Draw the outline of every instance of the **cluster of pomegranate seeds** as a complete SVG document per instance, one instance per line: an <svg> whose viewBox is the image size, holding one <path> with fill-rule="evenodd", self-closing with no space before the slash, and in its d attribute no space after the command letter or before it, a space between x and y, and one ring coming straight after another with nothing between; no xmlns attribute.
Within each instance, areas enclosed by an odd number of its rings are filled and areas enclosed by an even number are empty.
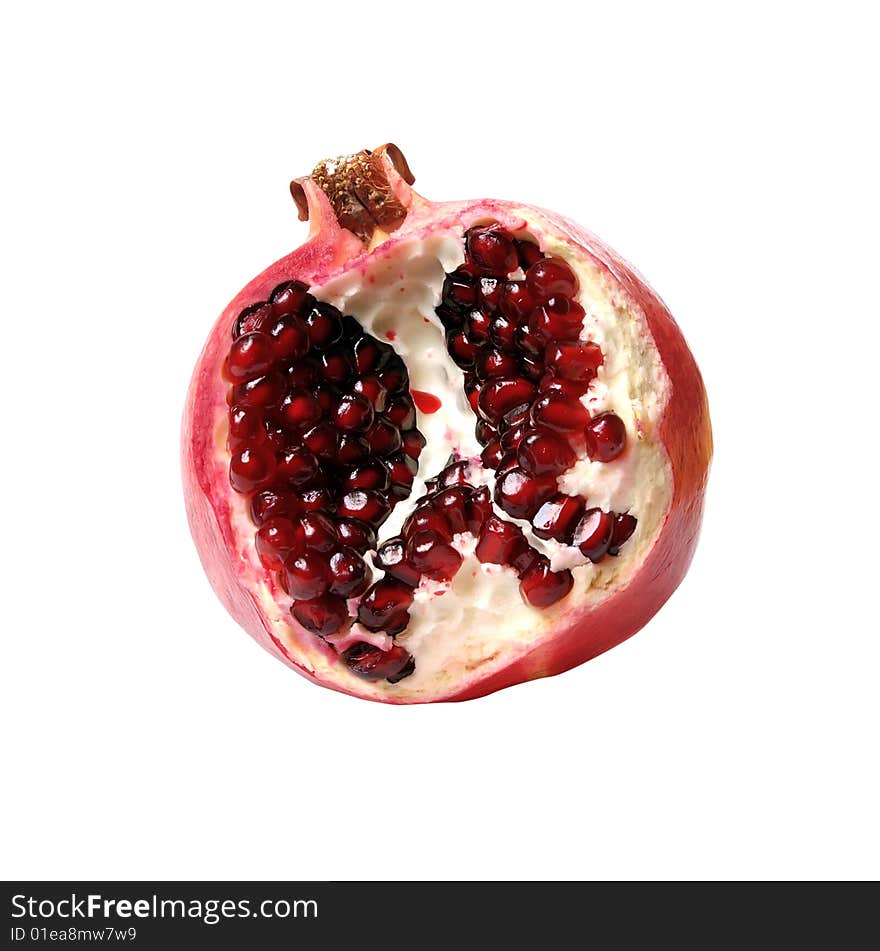
<svg viewBox="0 0 880 951"><path fill-rule="evenodd" d="M577 301L578 278L565 261L544 255L535 243L517 239L498 225L471 228L465 235L465 263L446 276L437 313L445 329L448 353L464 374L465 393L477 417L476 436L483 448L482 465L497 471L494 501L509 516L530 521L538 537L576 546L594 563L606 555L616 555L635 529L637 520L627 513L587 511L584 499L559 493L556 478L574 466L580 452L596 462L610 463L626 449L625 423L613 411L592 417L581 400L604 360L600 346L581 339L585 311ZM538 606L557 600L570 590L542 562L528 566L521 584L524 599ZM509 557L498 553L511 544L509 526L497 519L486 525L476 553L499 564L513 564ZM544 603L555 583L561 593Z"/></svg>
<svg viewBox="0 0 880 951"><path fill-rule="evenodd" d="M248 497L251 517L258 527L254 541L259 558L293 600L291 614L305 628L322 638L343 631L351 622L346 599L362 596L372 584L372 570L363 555L377 546L376 531L397 503L409 496L425 440L418 431L406 366L391 346L364 332L359 323L329 304L317 301L302 282L293 281L277 286L267 299L245 308L234 321L232 343L223 368L230 385L228 422L229 478L234 489ZM369 679L399 679L413 670L405 651L396 647L388 657L348 651L343 657L352 670Z"/></svg>

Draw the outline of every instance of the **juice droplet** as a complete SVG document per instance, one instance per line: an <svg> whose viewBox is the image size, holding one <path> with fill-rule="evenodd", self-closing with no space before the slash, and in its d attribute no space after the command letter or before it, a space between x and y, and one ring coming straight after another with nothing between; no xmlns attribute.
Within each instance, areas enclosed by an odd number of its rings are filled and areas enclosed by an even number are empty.
<svg viewBox="0 0 880 951"><path fill-rule="evenodd" d="M388 330L386 333L386 338L390 341L394 341L397 335L394 330Z"/></svg>
<svg viewBox="0 0 880 951"><path fill-rule="evenodd" d="M411 395L416 406L423 414L432 414L436 412L441 408L442 404L440 399L432 394L426 392L413 389Z"/></svg>

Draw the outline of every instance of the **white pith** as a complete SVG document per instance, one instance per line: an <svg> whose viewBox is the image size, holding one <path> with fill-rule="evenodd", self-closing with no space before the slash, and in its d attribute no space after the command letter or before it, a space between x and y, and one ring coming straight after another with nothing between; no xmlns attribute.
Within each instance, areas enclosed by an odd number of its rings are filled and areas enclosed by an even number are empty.
<svg viewBox="0 0 880 951"><path fill-rule="evenodd" d="M655 431L669 392L669 382L643 317L631 309L607 273L586 256L575 257L570 246L543 235L536 220L531 231L546 253L565 258L581 282L578 298L586 313L581 337L601 345L605 362L582 400L592 414L613 410L626 424L629 445L621 458L604 464L582 459L558 480L561 492L587 497L589 506L632 513L638 520L637 530L616 558L607 556L598 566L585 561L578 549L535 538L528 522L518 521L534 546L549 555L553 569L572 568L574 588L566 598L548 609L536 609L523 602L516 573L510 568L480 563L473 555L475 540L469 535L456 536L455 545L465 558L460 570L448 585L424 581L417 590L407 630L395 639L415 657L415 672L394 686L383 681L369 685L349 672L324 644L296 628L289 615L290 600L270 579L259 585L257 596L276 637L301 661L311 665L319 678L357 685L357 692L417 699L446 692L482 668L500 664L509 652L538 639L575 607L607 598L626 581L656 539L671 501L671 468ZM440 412L419 415L417 425L427 440L411 496L397 506L380 530L380 541L394 536L424 493L424 481L440 472L452 452L473 462L471 483L494 486L494 473L482 469L478 458L482 449L474 434L475 417L464 395L461 371L448 356L441 323L434 313L445 274L464 261L462 231L449 231L421 240L401 240L373 254L364 270L354 270L311 292L357 318L367 332L391 343L408 365L411 389L428 392L442 400ZM254 528L242 499L231 515L242 542L242 557L254 563L256 577L265 575L253 550ZM359 639L390 647L388 635L374 634L355 624L346 636L334 639L338 650ZM218 445L226 436L218 431Z"/></svg>

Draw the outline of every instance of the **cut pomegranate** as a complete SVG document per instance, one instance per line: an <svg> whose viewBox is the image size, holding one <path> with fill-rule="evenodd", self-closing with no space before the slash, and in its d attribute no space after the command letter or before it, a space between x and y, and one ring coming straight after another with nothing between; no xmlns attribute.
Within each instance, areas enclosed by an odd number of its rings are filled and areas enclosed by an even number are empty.
<svg viewBox="0 0 880 951"><path fill-rule="evenodd" d="M498 201L433 204L413 193L411 174L399 150L390 145L325 162L290 188L301 214L313 223L308 242L254 279L223 312L196 366L185 412L183 469L190 525L209 578L232 615L267 649L311 680L357 696L394 703L465 699L577 665L637 631L669 597L689 565L698 533L711 441L703 383L679 330L659 299L614 253L570 222L537 209ZM613 497L616 512L588 501Z"/></svg>

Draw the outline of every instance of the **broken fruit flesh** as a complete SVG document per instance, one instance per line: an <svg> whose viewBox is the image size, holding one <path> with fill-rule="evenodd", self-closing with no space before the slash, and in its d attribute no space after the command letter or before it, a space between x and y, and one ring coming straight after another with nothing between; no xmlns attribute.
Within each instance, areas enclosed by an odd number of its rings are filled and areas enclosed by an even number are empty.
<svg viewBox="0 0 880 951"><path fill-rule="evenodd" d="M615 645L646 623L682 580L696 544L712 442L702 380L677 326L654 293L596 238L539 209L495 201L433 204L416 195L400 151L389 146L321 165L291 187L313 230L308 242L252 281L221 315L196 366L184 419L183 468L190 525L209 578L229 611L262 645L306 677L346 693L392 703L467 699L535 677L559 673Z"/></svg>

